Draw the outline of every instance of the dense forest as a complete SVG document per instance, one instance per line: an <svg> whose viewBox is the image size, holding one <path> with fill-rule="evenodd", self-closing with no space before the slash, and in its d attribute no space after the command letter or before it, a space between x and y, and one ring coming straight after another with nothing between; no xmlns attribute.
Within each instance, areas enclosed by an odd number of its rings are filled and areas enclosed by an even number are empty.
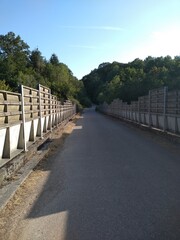
<svg viewBox="0 0 180 240"><path fill-rule="evenodd" d="M41 52L37 48L30 52L30 46L22 40L20 36L16 36L14 32L10 32L5 35L0 35L0 90L18 91L19 84L22 84L31 87L36 88L38 84L41 84L50 88L51 88L53 94L57 95L60 100L64 100L69 99L79 102L84 106L89 106L91 103L87 96L86 91L84 87L83 82L78 80L73 74L69 68L64 63L60 62L56 54L52 54L49 60L47 60L43 57Z"/></svg>
<svg viewBox="0 0 180 240"><path fill-rule="evenodd" d="M103 63L99 65L98 69L93 70L90 74L84 76L82 80L87 91L88 95L92 101L97 104L105 101L109 103L114 99L118 98L128 102L135 100L140 96L146 95L149 90L157 88L164 86L168 86L169 89L180 89L180 56L177 56L172 59L170 56L153 58L149 56L144 60L136 59L133 61L126 64L116 62L110 63Z"/></svg>

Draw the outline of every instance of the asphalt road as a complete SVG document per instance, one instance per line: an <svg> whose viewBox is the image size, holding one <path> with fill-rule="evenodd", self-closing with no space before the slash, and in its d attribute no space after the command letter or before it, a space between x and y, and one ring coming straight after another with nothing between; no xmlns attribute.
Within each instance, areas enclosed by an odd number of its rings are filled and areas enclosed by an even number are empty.
<svg viewBox="0 0 180 240"><path fill-rule="evenodd" d="M55 158L51 166L49 178L43 189L26 218L26 222L18 239L73 240L180 240L180 156L178 151L172 149L170 145L152 134L130 126L115 119L97 113L93 110L86 110L82 117L78 122L71 135L67 137L63 147L54 157Z"/></svg>

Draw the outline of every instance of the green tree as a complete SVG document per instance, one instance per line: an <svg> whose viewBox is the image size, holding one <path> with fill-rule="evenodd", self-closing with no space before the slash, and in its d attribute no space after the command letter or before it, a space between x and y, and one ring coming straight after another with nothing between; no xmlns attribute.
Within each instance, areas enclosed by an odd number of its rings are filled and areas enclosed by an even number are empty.
<svg viewBox="0 0 180 240"><path fill-rule="evenodd" d="M18 75L19 71L25 72L29 63L29 46L19 37L21 36L15 36L14 32L10 32L5 35L0 35L0 69L1 73L0 78L5 80L8 85L9 83L10 87L16 88L18 84Z"/></svg>
<svg viewBox="0 0 180 240"><path fill-rule="evenodd" d="M43 72L45 65L45 61L41 53L38 48L34 50L33 50L30 55L30 63L33 69L37 72L41 74Z"/></svg>
<svg viewBox="0 0 180 240"><path fill-rule="evenodd" d="M53 65L58 65L59 64L59 60L56 54L52 54L50 58L50 63Z"/></svg>
<svg viewBox="0 0 180 240"><path fill-rule="evenodd" d="M88 95L91 100L95 103L104 101L109 102L116 98L119 98L125 101L129 102L133 100L137 100L139 96L147 94L149 90L163 86L167 86L171 89L180 89L180 57L176 56L173 60L170 56L156 58L149 56L144 61L137 58L133 61L126 64L115 62L109 64L103 63L99 65L98 69L94 69L91 73L85 76L82 80L86 89Z"/></svg>
<svg viewBox="0 0 180 240"><path fill-rule="evenodd" d="M13 90L9 87L10 86L6 84L5 80L0 80L0 90L11 91Z"/></svg>

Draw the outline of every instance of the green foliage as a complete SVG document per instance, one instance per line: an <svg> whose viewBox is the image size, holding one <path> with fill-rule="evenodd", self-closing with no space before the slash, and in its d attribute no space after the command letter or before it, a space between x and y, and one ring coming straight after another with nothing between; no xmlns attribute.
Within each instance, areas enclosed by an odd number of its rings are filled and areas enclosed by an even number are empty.
<svg viewBox="0 0 180 240"><path fill-rule="evenodd" d="M82 113L83 111L83 106L79 101L79 100L72 98L70 98L71 101L76 104L76 112L78 113Z"/></svg>
<svg viewBox="0 0 180 240"><path fill-rule="evenodd" d="M54 65L58 65L59 64L59 60L56 54L52 54L50 59L50 63Z"/></svg>
<svg viewBox="0 0 180 240"><path fill-rule="evenodd" d="M57 95L59 99L64 100L69 99L77 99L79 109L83 106L90 106L91 103L87 95L82 81L78 81L69 68L64 63L60 63L57 55L53 53L48 61L43 57L41 52L37 49L30 51L28 45L19 37L21 36L17 36L12 32L10 32L5 35L0 35L0 79L4 79L0 83L0 89L7 90L17 91L19 85L21 84L26 85L30 87L36 88L38 84L41 84L51 88L53 94Z"/></svg>
<svg viewBox="0 0 180 240"><path fill-rule="evenodd" d="M26 71L29 60L29 46L22 40L21 40L20 36L15 36L14 32L9 32L8 34L4 35L0 35L0 78L5 80L7 84L9 84L10 87L14 89L17 88L18 84L17 82L19 71L25 72Z"/></svg>
<svg viewBox="0 0 180 240"><path fill-rule="evenodd" d="M29 58L30 58L30 65L33 69L34 70L38 73L41 74L43 72L45 65L45 61L43 57L42 56L41 52L37 49L36 49L32 51Z"/></svg>
<svg viewBox="0 0 180 240"><path fill-rule="evenodd" d="M0 80L0 89L2 90L9 91L13 90L9 87L10 86L6 84L5 80Z"/></svg>
<svg viewBox="0 0 180 240"><path fill-rule="evenodd" d="M176 56L173 60L170 56L154 58L150 56L143 61L137 58L133 61L127 64L117 63L119 62L107 63L103 63L99 65L98 69L93 70L89 75L84 76L82 80L86 89L88 95L92 102L97 104L105 101L109 103L115 98L119 98L125 101L129 102L133 100L137 100L138 97L147 94L150 89L159 88L157 87L167 86L171 89L180 89L180 56Z"/></svg>
<svg viewBox="0 0 180 240"><path fill-rule="evenodd" d="M76 81L77 89L76 96L75 94L76 99L78 99L84 108L85 107L91 107L92 105L92 104L88 96L87 97L87 93L86 90L82 81Z"/></svg>
<svg viewBox="0 0 180 240"><path fill-rule="evenodd" d="M29 73L24 73L20 71L19 70L18 77L18 82L20 86L20 84L24 85L34 88L38 87L37 86L37 82L35 77L35 73L34 75L30 73L28 74Z"/></svg>

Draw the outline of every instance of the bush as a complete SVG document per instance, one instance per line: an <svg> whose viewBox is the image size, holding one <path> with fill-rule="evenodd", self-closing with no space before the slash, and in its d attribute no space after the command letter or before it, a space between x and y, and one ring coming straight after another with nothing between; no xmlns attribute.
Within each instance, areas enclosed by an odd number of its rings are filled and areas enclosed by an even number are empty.
<svg viewBox="0 0 180 240"><path fill-rule="evenodd" d="M6 84L5 80L0 80L0 90L11 91L13 90L8 86L10 85Z"/></svg>

